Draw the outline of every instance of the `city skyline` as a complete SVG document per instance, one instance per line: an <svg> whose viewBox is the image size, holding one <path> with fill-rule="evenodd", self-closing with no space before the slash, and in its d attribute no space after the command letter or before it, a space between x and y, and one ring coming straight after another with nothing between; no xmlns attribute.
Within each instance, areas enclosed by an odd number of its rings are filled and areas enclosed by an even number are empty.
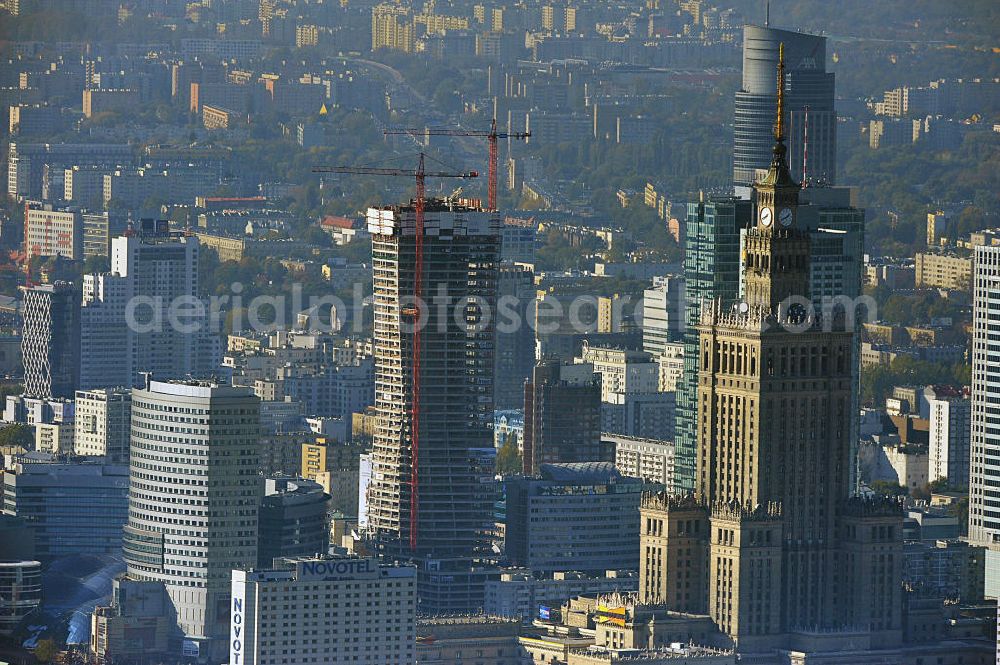
<svg viewBox="0 0 1000 665"><path fill-rule="evenodd" d="M983 665L999 661L1000 525L994 517L997 293L1000 240L1000 84L994 48L1000 7L913 2L873 9L861 2L709 3L704 0L338 3L302 0L0 0L0 176L6 184L0 214L0 660L108 665L528 665L702 664L707 665Z"/></svg>

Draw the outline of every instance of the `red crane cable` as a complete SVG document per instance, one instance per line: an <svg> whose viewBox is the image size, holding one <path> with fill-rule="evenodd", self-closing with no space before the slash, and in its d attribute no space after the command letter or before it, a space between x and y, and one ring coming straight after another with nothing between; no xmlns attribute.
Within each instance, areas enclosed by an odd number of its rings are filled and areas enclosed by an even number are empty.
<svg viewBox="0 0 1000 665"><path fill-rule="evenodd" d="M416 311L413 320L413 329L412 354L413 360L411 426L411 492L409 516L410 525L409 534L409 545L412 552L417 549L418 522L419 480L418 467L419 459L420 403L421 349L422 336L420 315L422 302L424 216L425 198L425 171L424 156L421 152L418 168L416 172L415 230L414 300Z"/></svg>

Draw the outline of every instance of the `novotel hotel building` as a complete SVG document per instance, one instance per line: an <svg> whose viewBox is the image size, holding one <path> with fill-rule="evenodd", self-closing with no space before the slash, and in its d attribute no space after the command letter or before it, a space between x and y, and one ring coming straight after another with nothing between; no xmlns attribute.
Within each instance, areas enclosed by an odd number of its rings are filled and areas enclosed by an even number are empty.
<svg viewBox="0 0 1000 665"><path fill-rule="evenodd" d="M408 565L380 565L376 559L351 556L275 559L275 568L266 570L233 570L230 627L230 665L337 665L341 664L362 665L412 665L415 661L416 617L416 568Z"/></svg>

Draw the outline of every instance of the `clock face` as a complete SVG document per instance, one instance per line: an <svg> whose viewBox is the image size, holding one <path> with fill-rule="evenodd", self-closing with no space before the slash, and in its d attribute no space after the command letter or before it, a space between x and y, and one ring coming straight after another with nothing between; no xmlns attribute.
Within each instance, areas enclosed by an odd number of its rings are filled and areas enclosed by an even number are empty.
<svg viewBox="0 0 1000 665"><path fill-rule="evenodd" d="M791 209L787 208L784 208L780 210L778 217L780 224L784 227L790 226L793 220L793 214Z"/></svg>
<svg viewBox="0 0 1000 665"><path fill-rule="evenodd" d="M772 211L770 207L765 207L760 210L759 217L760 224L765 227L770 227L773 221L773 215Z"/></svg>

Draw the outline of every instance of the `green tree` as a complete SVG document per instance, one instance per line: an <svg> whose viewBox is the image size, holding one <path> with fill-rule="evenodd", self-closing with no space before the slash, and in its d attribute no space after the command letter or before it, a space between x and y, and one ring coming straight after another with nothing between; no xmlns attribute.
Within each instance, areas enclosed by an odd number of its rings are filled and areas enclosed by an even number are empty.
<svg viewBox="0 0 1000 665"><path fill-rule="evenodd" d="M964 496L957 501L951 504L948 508L949 514L958 518L960 526L960 535L964 536L968 535L969 500L968 496Z"/></svg>
<svg viewBox="0 0 1000 665"><path fill-rule="evenodd" d="M0 429L0 447L15 446L30 448L34 442L34 438L32 429L29 425L15 423L7 426Z"/></svg>
<svg viewBox="0 0 1000 665"><path fill-rule="evenodd" d="M871 483L872 490L878 494L893 497L907 496L909 492L905 486L885 480L878 480Z"/></svg>
<svg viewBox="0 0 1000 665"><path fill-rule="evenodd" d="M110 264L107 256L97 255L92 255L85 260L83 266L83 274L88 274L108 272L110 269Z"/></svg>
<svg viewBox="0 0 1000 665"><path fill-rule="evenodd" d="M496 459L496 472L501 475L510 475L518 473L522 470L522 460L517 448L516 437L512 434L508 436L498 452Z"/></svg>
<svg viewBox="0 0 1000 665"><path fill-rule="evenodd" d="M39 662L48 663L54 659L57 653L57 648L55 642L50 639L45 639L38 642L34 652L34 656Z"/></svg>

